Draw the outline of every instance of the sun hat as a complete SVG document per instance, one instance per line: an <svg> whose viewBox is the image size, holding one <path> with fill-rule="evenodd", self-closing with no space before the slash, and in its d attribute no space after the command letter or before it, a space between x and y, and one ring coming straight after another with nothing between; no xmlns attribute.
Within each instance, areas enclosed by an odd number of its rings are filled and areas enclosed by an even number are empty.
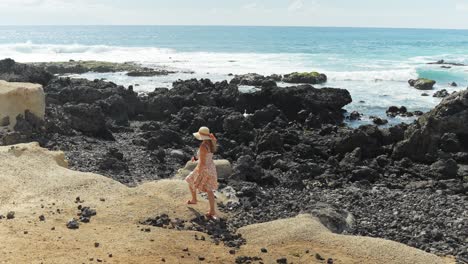
<svg viewBox="0 0 468 264"><path fill-rule="evenodd" d="M210 129L207 127L200 127L198 132L194 133L193 134L196 139L201 140L211 140L216 141L216 140L215 136L211 133L210 134Z"/></svg>

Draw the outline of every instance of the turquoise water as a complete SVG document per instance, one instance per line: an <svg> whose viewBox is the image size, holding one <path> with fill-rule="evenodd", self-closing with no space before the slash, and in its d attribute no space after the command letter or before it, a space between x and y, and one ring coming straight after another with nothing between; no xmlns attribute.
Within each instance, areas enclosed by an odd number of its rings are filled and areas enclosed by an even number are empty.
<svg viewBox="0 0 468 264"><path fill-rule="evenodd" d="M411 78L424 77L437 80L436 89L460 90L468 87L468 67L453 67L445 70L438 65L429 65L425 63L442 59L447 61L468 64L468 30L392 29L346 28L276 27L175 26L82 26L70 27L50 26L32 27L0 26L0 57L10 57L19 61L62 61L72 59L116 61L136 61L151 67L173 69L183 72L195 71L193 74L183 73L161 77L141 78L129 78L124 73L106 74L85 73L86 78L105 78L124 85L139 84L136 88L142 91L150 91L157 87L170 87L173 80L181 78L209 78L213 80L229 79L228 73L238 74L252 72L267 74L275 73L282 74L294 71L322 71L330 78L326 86L344 88L350 91L354 102L346 107L350 111L357 110L368 115L385 116L385 109L391 105L405 105L411 110L428 110L438 103L440 99L420 96L422 92L408 87L407 80ZM457 81L459 88L448 88L448 82ZM392 123L412 120L394 119Z"/></svg>

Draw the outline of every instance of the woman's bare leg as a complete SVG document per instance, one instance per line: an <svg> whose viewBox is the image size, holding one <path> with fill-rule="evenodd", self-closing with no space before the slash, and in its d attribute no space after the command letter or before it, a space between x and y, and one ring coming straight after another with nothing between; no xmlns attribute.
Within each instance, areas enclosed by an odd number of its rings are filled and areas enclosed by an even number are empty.
<svg viewBox="0 0 468 264"><path fill-rule="evenodd" d="M192 187L193 186L189 184L189 188L191 192L192 198L188 203L191 204L196 204L197 202L197 195L196 190Z"/></svg>
<svg viewBox="0 0 468 264"><path fill-rule="evenodd" d="M213 191L209 190L211 191L207 191L209 203L210 208L208 214L214 216L216 215L215 206L215 199Z"/></svg>

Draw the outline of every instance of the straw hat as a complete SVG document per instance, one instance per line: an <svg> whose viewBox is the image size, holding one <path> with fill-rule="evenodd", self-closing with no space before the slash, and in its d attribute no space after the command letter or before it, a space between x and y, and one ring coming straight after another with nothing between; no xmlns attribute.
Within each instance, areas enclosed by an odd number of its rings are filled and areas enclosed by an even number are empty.
<svg viewBox="0 0 468 264"><path fill-rule="evenodd" d="M200 127L199 131L195 133L193 133L194 137L199 140L217 140L214 137L214 135L210 133L210 131L208 127Z"/></svg>

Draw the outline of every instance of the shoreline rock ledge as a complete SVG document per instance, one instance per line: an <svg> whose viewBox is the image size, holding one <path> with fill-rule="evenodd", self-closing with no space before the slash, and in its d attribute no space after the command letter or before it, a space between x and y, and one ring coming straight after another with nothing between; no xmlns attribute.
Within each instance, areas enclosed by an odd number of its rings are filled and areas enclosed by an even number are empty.
<svg viewBox="0 0 468 264"><path fill-rule="evenodd" d="M0 80L0 128L12 129L17 125L17 116L25 116L31 114L43 121L45 114L45 96L42 85L38 84L15 82L8 82Z"/></svg>

